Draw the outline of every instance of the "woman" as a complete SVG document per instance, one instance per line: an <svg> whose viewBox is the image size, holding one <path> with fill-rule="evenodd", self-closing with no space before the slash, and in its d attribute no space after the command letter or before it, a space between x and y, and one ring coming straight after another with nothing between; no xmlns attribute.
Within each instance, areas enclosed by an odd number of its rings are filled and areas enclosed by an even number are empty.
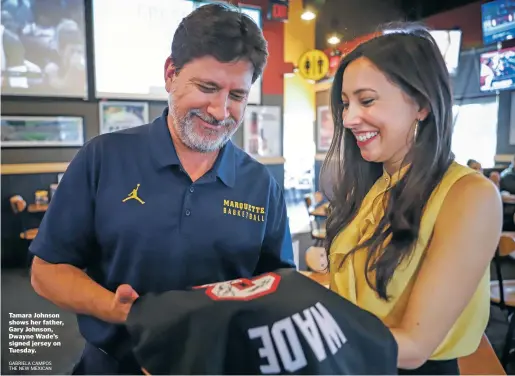
<svg viewBox="0 0 515 376"><path fill-rule="evenodd" d="M336 159L339 163L336 186L331 202L332 211L327 223L327 236L332 290L379 317L391 330L398 343L398 365L401 373L428 374L459 374L457 358L473 353L477 348L489 318L489 264L494 254L500 235L502 223L502 207L499 193L489 180L470 168L457 164L451 151L452 129L452 100L448 73L443 59L434 40L426 30L413 27L409 30L381 35L359 46L344 58L335 75L331 96L335 133L324 167L330 166Z"/></svg>

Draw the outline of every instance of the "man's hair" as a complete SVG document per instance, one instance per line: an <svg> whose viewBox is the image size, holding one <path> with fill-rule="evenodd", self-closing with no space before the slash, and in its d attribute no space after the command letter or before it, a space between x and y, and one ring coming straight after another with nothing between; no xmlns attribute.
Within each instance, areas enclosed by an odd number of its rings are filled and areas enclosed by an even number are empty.
<svg viewBox="0 0 515 376"><path fill-rule="evenodd" d="M467 166L470 167L474 164L478 164L479 162L474 159L469 159L467 162Z"/></svg>
<svg viewBox="0 0 515 376"><path fill-rule="evenodd" d="M248 16L235 7L225 3L219 2L201 6L184 18L177 29L172 42L171 59L178 73L187 64L195 59L207 56L211 56L221 62L233 62L241 60L248 60L254 67L252 83L261 75L266 64L268 56L267 43L258 25Z"/></svg>

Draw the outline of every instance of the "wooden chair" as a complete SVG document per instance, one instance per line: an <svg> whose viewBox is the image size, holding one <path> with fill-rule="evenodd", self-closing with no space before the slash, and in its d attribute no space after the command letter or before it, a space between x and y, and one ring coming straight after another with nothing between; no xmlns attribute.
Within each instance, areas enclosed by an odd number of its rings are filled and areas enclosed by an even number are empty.
<svg viewBox="0 0 515 376"><path fill-rule="evenodd" d="M330 283L330 278L328 264L328 259L327 254L325 248L321 247L312 246L306 251L305 258L306 264L309 270L299 272L328 288Z"/></svg>
<svg viewBox="0 0 515 376"><path fill-rule="evenodd" d="M302 274L316 282L327 288L331 287L330 286L330 278L329 274L325 274L317 273L306 271L300 271L298 272Z"/></svg>
<svg viewBox="0 0 515 376"><path fill-rule="evenodd" d="M326 249L322 247L311 246L306 252L305 257L306 264L309 269L314 272L323 274L328 273L328 259Z"/></svg>
<svg viewBox="0 0 515 376"><path fill-rule="evenodd" d="M497 275L497 281L490 281L490 296L491 304L500 307L503 311L507 312L508 328L505 339L505 342L501 358L501 362L505 370L509 361L513 335L515 328L515 321L512 314L515 313L515 280L505 280L502 276L501 259L508 256L515 251L515 232L503 232L500 239L498 248L494 257L494 264Z"/></svg>
<svg viewBox="0 0 515 376"><path fill-rule="evenodd" d="M458 359L458 363L460 372L460 375L506 375L505 371L500 363L498 358L493 349L486 335L483 335L478 349L472 354Z"/></svg>
<svg viewBox="0 0 515 376"><path fill-rule="evenodd" d="M325 240L326 234L325 226L323 225L321 226L315 217L310 214L313 208L323 200L323 196L319 191L313 194L309 194L304 197L305 204L308 211L309 218L310 224L311 237L315 242L315 246L321 246Z"/></svg>
<svg viewBox="0 0 515 376"><path fill-rule="evenodd" d="M10 198L10 202L11 208L14 214L19 218L22 230L22 231L19 235L21 239L31 241L35 238L38 232L38 228L27 228L25 224L26 222L23 215L27 207L26 201L19 195L15 195Z"/></svg>
<svg viewBox="0 0 515 376"><path fill-rule="evenodd" d="M31 228L27 226L27 222L25 219L25 215L27 210L27 204L23 197L19 195L14 195L9 200L11 208L14 214L19 220L20 225L22 230L19 234L19 238L29 243L37 236L38 232L38 228ZM33 257L27 249L27 253L25 257L24 263L30 268L31 263Z"/></svg>

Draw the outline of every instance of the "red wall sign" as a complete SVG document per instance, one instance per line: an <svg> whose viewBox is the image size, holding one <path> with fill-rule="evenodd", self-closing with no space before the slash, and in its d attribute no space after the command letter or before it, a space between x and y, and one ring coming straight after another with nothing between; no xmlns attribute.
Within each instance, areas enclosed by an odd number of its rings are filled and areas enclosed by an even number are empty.
<svg viewBox="0 0 515 376"><path fill-rule="evenodd" d="M288 16L289 10L288 1L276 0L270 0L269 3L268 15L268 19L272 21L277 21L284 22L288 20Z"/></svg>

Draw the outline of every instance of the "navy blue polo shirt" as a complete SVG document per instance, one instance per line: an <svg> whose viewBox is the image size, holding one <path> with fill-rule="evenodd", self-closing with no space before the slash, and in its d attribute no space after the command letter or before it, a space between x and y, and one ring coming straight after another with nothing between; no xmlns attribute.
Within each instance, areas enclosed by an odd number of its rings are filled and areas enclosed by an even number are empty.
<svg viewBox="0 0 515 376"><path fill-rule="evenodd" d="M118 132L101 135L87 142L72 161L63 177L44 217L37 236L30 246L30 251L47 262L70 264L85 270L90 277L113 293L120 284L129 284L140 294L186 288L207 283L251 276L283 267L293 267L292 243L282 190L266 168L229 141L221 151L212 169L201 178L193 183L181 166L168 130L165 112L149 124ZM78 315L79 329L87 341L100 348L105 348L120 337L121 326L110 324L89 316Z"/></svg>

